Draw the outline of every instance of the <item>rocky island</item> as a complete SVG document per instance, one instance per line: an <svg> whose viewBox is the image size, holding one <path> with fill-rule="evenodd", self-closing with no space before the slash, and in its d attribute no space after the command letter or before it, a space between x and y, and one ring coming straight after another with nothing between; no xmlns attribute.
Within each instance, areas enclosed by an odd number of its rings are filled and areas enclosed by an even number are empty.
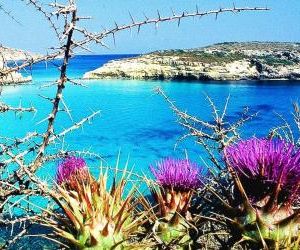
<svg viewBox="0 0 300 250"><path fill-rule="evenodd" d="M26 52L22 50L19 50L6 47L0 45L0 85L14 84L18 84L22 83L29 82L32 80L31 76L26 77L22 76L22 74L18 72L14 72L7 74L3 76L1 75L1 71L7 69L10 62L14 62L19 61L31 59L35 58L37 55L35 54Z"/></svg>
<svg viewBox="0 0 300 250"><path fill-rule="evenodd" d="M140 79L181 80L255 80L278 79L300 79L300 43L259 42L253 42L241 43L229 42L195 49L183 50L175 50L159 51L146 54L131 58L111 61L97 69L86 73L83 77L85 79L110 79L114 78L135 79Z"/></svg>

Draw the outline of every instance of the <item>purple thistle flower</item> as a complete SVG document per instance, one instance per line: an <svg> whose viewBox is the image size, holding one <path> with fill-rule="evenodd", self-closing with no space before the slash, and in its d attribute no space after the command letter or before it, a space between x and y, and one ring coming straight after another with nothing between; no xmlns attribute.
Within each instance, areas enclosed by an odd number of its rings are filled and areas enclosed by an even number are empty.
<svg viewBox="0 0 300 250"><path fill-rule="evenodd" d="M74 176L75 175L81 172L83 172L87 173L87 169L86 162L81 158L73 156L69 156L71 157L68 157L61 162L59 163L56 175L56 181L59 185L65 182L67 182L71 180Z"/></svg>
<svg viewBox="0 0 300 250"><path fill-rule="evenodd" d="M199 188L201 185L200 178L200 170L198 166L194 163L187 159L181 160L177 159L167 158L157 163L157 169L150 165L150 169L153 174L158 182L162 187L167 188L173 189L176 191L187 191Z"/></svg>
<svg viewBox="0 0 300 250"><path fill-rule="evenodd" d="M300 151L294 145L283 140L273 140L252 138L248 140L238 142L237 144L226 147L224 153L226 163L230 165L237 173L244 187L250 198L257 200L261 199L272 192L279 182L281 191L280 195L283 202L290 198L293 192L299 192L298 186L300 183Z"/></svg>

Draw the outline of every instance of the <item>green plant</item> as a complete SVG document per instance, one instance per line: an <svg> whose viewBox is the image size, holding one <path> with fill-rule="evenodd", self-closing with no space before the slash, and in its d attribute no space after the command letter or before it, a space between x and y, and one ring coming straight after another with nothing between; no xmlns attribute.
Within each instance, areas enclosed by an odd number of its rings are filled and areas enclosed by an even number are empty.
<svg viewBox="0 0 300 250"><path fill-rule="evenodd" d="M191 243L191 239L189 235L189 231L191 228L192 216L189 210L192 203L192 198L196 190L201 186L200 178L200 170L197 165L188 160L178 160L169 158L162 161L157 164L157 168L151 167L151 169L159 185L158 186L152 185L151 190L156 206L155 220L153 226L153 231L156 235L156 239L161 243L168 245L176 244L176 248L185 247Z"/></svg>
<svg viewBox="0 0 300 250"><path fill-rule="evenodd" d="M300 174L300 151L293 144L280 140L256 139L256 138L238 142L237 144L226 147L224 151L225 160L234 182L234 189L233 193L234 199L224 216L231 219L227 220L233 234L240 234L242 241L253 242L262 246L281 249L294 244L299 244L299 214L299 210L294 208L299 200Z"/></svg>
<svg viewBox="0 0 300 250"><path fill-rule="evenodd" d="M124 193L127 181L126 180L129 176L124 173L118 180L115 176L109 191L108 188L108 169L103 173L101 173L96 181L89 173L89 178L82 179L80 173L82 173L82 167L80 171L75 171L61 182L57 187L57 203L61 209L61 213L50 211L51 217L42 221L46 225L54 229L55 234L65 239L69 245L79 249L92 249L96 250L117 249L124 249L130 245L128 240L140 232L144 214L137 211L136 207L137 203L136 199L134 198L135 188L132 188L128 195ZM60 174L66 172L61 169L65 166L70 167L69 164L61 164L59 169L58 176L61 180ZM69 173L71 171L65 170Z"/></svg>

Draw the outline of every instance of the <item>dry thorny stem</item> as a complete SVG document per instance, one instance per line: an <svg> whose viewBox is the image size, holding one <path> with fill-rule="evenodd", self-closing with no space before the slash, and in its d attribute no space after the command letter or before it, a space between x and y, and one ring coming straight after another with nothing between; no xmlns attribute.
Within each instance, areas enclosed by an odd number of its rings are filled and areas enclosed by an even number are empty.
<svg viewBox="0 0 300 250"><path fill-rule="evenodd" d="M59 112L70 112L63 99L63 92L67 83L78 84L67 76L68 63L76 48L89 50L86 46L93 42L106 47L104 39L111 36L115 42L115 34L120 31L136 28L138 33L143 25L154 24L156 29L161 22L177 21L179 26L183 19L194 17L202 17L208 15L217 15L228 12L237 13L244 11L259 11L268 10L268 8L238 8L234 6L230 8L222 8L211 11L200 12L198 7L191 13L183 12L179 14L174 13L170 16L164 17L158 12L156 18L148 18L146 15L144 20L138 21L130 14L131 23L124 25L115 24L113 28L103 30L97 33L93 33L77 25L81 19L89 19L89 17L79 17L75 0L66 0L62 5L56 1L47 5L37 0L19 0L31 6L47 20L57 37L60 44L57 48L53 47L53 52L40 56L32 56L26 52L22 52L25 60L11 62L0 52L0 81L8 77L13 81L13 73L22 69L24 70L39 62L46 62L63 55L62 63L59 67L60 73L59 79L55 82L56 90L55 98L43 97L52 103L52 109L48 116L42 120L47 122L45 133L29 132L22 138L10 138L0 137L0 228L9 227L13 232L15 224L22 228L4 243L3 248L7 248L28 233L28 229L36 217L35 207L30 205L29 197L38 196L48 199L57 199L55 192L48 187L47 183L36 176L36 171L45 163L59 157L69 154L63 150L51 154L47 152L47 148L52 144L62 139L68 133L81 127L87 122L91 121L99 112L94 112L60 133L55 133L55 121ZM237 129L246 121L252 117L252 115L241 118L233 125L228 125L224 120L226 109L220 114L208 97L214 112L214 123L205 122L179 110L167 97L163 91L159 90L169 103L174 112L178 115L180 124L189 130L188 136L196 136L198 143L204 146L211 155L212 160L215 159L211 151L210 141L218 142L219 150L238 137ZM25 108L21 106L14 107L0 102L0 113L11 111L18 113L37 111L34 107ZM13 15L0 3L0 10L16 21ZM13 215L15 207L23 211L23 216L17 218ZM77 41L74 37L75 32L82 37ZM0 45L0 49L6 48ZM33 154L28 157L29 153Z"/></svg>
<svg viewBox="0 0 300 250"><path fill-rule="evenodd" d="M179 142L189 137L194 137L197 144L201 145L208 154L210 159L214 165L220 170L222 170L222 167L219 162L219 157L216 156L227 146L240 138L240 128L248 121L256 117L258 113L250 113L248 108L244 109L244 111L240 117L234 122L228 122L226 115L229 101L230 97L228 96L225 103L223 110L219 111L212 99L206 95L206 98L211 108L213 120L211 121L205 121L205 120L189 114L187 112L183 111L176 106L174 102L170 99L162 89L158 88L157 91L158 94L162 95L178 118L178 123L186 129L187 133L183 137L179 139Z"/></svg>
<svg viewBox="0 0 300 250"><path fill-rule="evenodd" d="M281 114L277 113L274 114L279 118L282 123L282 125L278 126L275 127L270 130L268 137L271 138L278 138L283 139L299 147L300 145L300 111L299 104L296 100L293 104L292 119L289 119ZM289 122L292 120L293 122L294 123Z"/></svg>

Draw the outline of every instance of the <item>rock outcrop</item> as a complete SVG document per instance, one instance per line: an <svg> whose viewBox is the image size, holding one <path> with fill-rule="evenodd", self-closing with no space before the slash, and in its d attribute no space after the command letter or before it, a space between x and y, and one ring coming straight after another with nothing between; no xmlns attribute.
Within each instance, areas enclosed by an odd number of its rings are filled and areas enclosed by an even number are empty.
<svg viewBox="0 0 300 250"><path fill-rule="evenodd" d="M14 84L18 84L22 83L29 82L32 80L31 76L26 77L22 76L22 74L18 72L14 72L3 75L1 75L1 71L4 71L9 68L9 64L13 62L27 60L33 59L38 56L38 55L26 52L21 50L13 49L6 47L0 46L0 85Z"/></svg>
<svg viewBox="0 0 300 250"><path fill-rule="evenodd" d="M197 49L185 50L172 50L155 52L127 59L115 60L109 62L96 70L88 72L82 77L85 79L106 79L115 78L138 79L154 79L177 80L239 80L288 79L300 79L300 43L284 43L262 42L251 42L247 43L223 43Z"/></svg>

